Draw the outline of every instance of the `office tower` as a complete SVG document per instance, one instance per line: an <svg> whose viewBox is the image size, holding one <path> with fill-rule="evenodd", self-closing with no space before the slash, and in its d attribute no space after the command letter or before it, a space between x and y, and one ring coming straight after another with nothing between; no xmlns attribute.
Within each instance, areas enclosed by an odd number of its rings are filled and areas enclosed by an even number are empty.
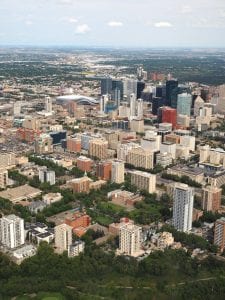
<svg viewBox="0 0 225 300"><path fill-rule="evenodd" d="M179 114L186 115L190 116L191 112L192 99L192 95L187 93L183 93L178 95L177 104L177 113Z"/></svg>
<svg viewBox="0 0 225 300"><path fill-rule="evenodd" d="M196 116L196 117L200 115L200 109L203 108L205 103L203 99L199 96L198 95L194 102L194 116Z"/></svg>
<svg viewBox="0 0 225 300"><path fill-rule="evenodd" d="M188 186L189 185L178 183L176 183L174 187L173 202L173 218L172 222L175 229L179 231L186 232L190 231L192 228L192 224L193 204L193 200L194 196L193 189Z"/></svg>
<svg viewBox="0 0 225 300"><path fill-rule="evenodd" d="M4 189L5 188L6 188L9 183L8 180L8 170L4 169L0 169L0 188Z"/></svg>
<svg viewBox="0 0 225 300"><path fill-rule="evenodd" d="M45 97L45 111L49 113L52 113L52 99L49 97Z"/></svg>
<svg viewBox="0 0 225 300"><path fill-rule="evenodd" d="M15 102L14 101L13 108L13 115L15 116L19 116L21 113L21 102L19 101Z"/></svg>
<svg viewBox="0 0 225 300"><path fill-rule="evenodd" d="M142 228L133 224L126 224L120 228L119 237L119 253L122 254L132 256L136 256L140 253L141 247L141 240Z"/></svg>
<svg viewBox="0 0 225 300"><path fill-rule="evenodd" d="M215 186L207 186L202 189L202 209L208 211L216 212L220 209L221 205L221 199L222 189Z"/></svg>
<svg viewBox="0 0 225 300"><path fill-rule="evenodd" d="M100 114L104 114L106 110L106 106L109 100L109 99L108 95L102 95L100 101Z"/></svg>
<svg viewBox="0 0 225 300"><path fill-rule="evenodd" d="M137 103L137 117L141 119L143 118L143 100L142 99L138 99L136 103Z"/></svg>
<svg viewBox="0 0 225 300"><path fill-rule="evenodd" d="M48 170L47 167L43 167L39 169L39 179L41 183L45 183L46 182L50 184L50 185L54 185L55 183L55 171L52 170Z"/></svg>
<svg viewBox="0 0 225 300"><path fill-rule="evenodd" d="M158 109L161 107L165 104L165 100L161 97L153 97L152 102L152 113L153 115L157 115L158 113Z"/></svg>
<svg viewBox="0 0 225 300"><path fill-rule="evenodd" d="M116 101L117 100L116 97L120 96L119 100L121 101L123 98L123 81L118 79L113 79L112 82L112 100Z"/></svg>
<svg viewBox="0 0 225 300"><path fill-rule="evenodd" d="M69 137L68 139L67 137L67 141L66 146L67 144L67 150L70 152L76 152L74 153L79 152L77 153L81 152L81 139L79 138L75 138Z"/></svg>
<svg viewBox="0 0 225 300"><path fill-rule="evenodd" d="M112 79L109 77L101 79L101 95L104 95L111 94L112 90Z"/></svg>
<svg viewBox="0 0 225 300"><path fill-rule="evenodd" d="M215 222L214 235L214 244L219 247L220 251L222 252L224 250L225 246L225 218L223 217L219 219Z"/></svg>
<svg viewBox="0 0 225 300"><path fill-rule="evenodd" d="M143 90L144 92L145 87L145 83L142 81L138 81L137 84L137 98L141 98L142 94Z"/></svg>
<svg viewBox="0 0 225 300"><path fill-rule="evenodd" d="M94 139L89 142L89 154L91 157L95 157L99 159L106 159L108 156L108 141L100 139Z"/></svg>
<svg viewBox="0 0 225 300"><path fill-rule="evenodd" d="M40 137L35 140L35 153L42 154L52 153L53 151L53 143L52 145L53 139L47 134L41 134Z"/></svg>
<svg viewBox="0 0 225 300"><path fill-rule="evenodd" d="M176 109L173 109L169 107L164 107L161 109L162 108L158 109L162 111L162 123L171 123L173 128L177 127L176 126L177 113Z"/></svg>
<svg viewBox="0 0 225 300"><path fill-rule="evenodd" d="M131 119L135 117L136 115L136 99L135 94L132 93L130 96L130 117Z"/></svg>
<svg viewBox="0 0 225 300"><path fill-rule="evenodd" d="M111 179L112 167L112 162L110 161L102 161L104 162L100 162L97 166L96 171L96 175L97 177L102 179L103 180L107 180L107 181Z"/></svg>
<svg viewBox="0 0 225 300"><path fill-rule="evenodd" d="M15 215L10 215L6 216L3 216L0 220L0 240L1 244L9 248L15 248L24 244L25 240L24 221L24 220Z"/></svg>
<svg viewBox="0 0 225 300"><path fill-rule="evenodd" d="M171 106L172 98L172 93L174 89L178 87L178 81L176 80L167 80L166 83L166 105Z"/></svg>
<svg viewBox="0 0 225 300"><path fill-rule="evenodd" d="M55 232L55 246L58 253L63 253L64 251L68 251L70 246L72 245L72 227L66 224L60 224L62 225L55 226L54 230Z"/></svg>
<svg viewBox="0 0 225 300"><path fill-rule="evenodd" d="M137 69L137 76L138 80L142 80L143 78L143 74L144 70L143 67L139 66Z"/></svg>
<svg viewBox="0 0 225 300"><path fill-rule="evenodd" d="M135 186L140 190L144 190L148 192L149 193L154 193L156 189L156 175L145 172L139 171L134 171L130 172L131 176L131 184Z"/></svg>
<svg viewBox="0 0 225 300"><path fill-rule="evenodd" d="M170 105L171 107L176 109L177 107L178 95L181 94L186 93L190 94L190 87L185 85L179 85L179 86L173 89L171 93L171 105ZM192 107L192 104L191 105Z"/></svg>
<svg viewBox="0 0 225 300"><path fill-rule="evenodd" d="M120 106L121 98L121 92L119 88L115 88L114 90L113 88L112 95L112 100L114 101L117 108Z"/></svg>
<svg viewBox="0 0 225 300"><path fill-rule="evenodd" d="M126 162L136 167L138 167L146 169L152 169L154 166L154 160L153 162L154 157L153 152L148 152L150 151L145 150L141 147L137 148L135 148L129 151L128 153Z"/></svg>
<svg viewBox="0 0 225 300"><path fill-rule="evenodd" d="M218 101L216 106L217 112L221 113L225 113L225 84L221 85L217 88L216 94L218 97Z"/></svg>
<svg viewBox="0 0 225 300"><path fill-rule="evenodd" d="M113 160L115 161L112 161L112 166L111 181L115 183L118 183L119 184L124 182L124 172L125 170L124 165L124 161L117 160Z"/></svg>
<svg viewBox="0 0 225 300"><path fill-rule="evenodd" d="M92 168L93 162L90 158L83 156L79 156L77 159L77 168L84 172L90 172Z"/></svg>
<svg viewBox="0 0 225 300"><path fill-rule="evenodd" d="M133 94L134 94L135 100L137 96L137 80L131 79L125 79L123 82L123 86L124 96L128 101L129 103L130 95Z"/></svg>

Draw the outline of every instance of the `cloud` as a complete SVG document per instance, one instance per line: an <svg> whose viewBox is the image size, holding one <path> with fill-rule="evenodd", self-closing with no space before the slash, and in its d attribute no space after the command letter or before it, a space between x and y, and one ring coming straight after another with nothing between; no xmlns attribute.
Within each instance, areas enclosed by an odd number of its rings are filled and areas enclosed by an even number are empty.
<svg viewBox="0 0 225 300"><path fill-rule="evenodd" d="M63 4L68 5L72 4L72 0L59 0L59 2L57 3L65 5Z"/></svg>
<svg viewBox="0 0 225 300"><path fill-rule="evenodd" d="M81 24L80 26L79 24L76 28L76 34L85 34L89 32L90 31L91 31L90 27L86 24Z"/></svg>
<svg viewBox="0 0 225 300"><path fill-rule="evenodd" d="M109 21L107 25L111 27L122 27L123 25L123 23L119 21L110 21L110 23Z"/></svg>
<svg viewBox="0 0 225 300"><path fill-rule="evenodd" d="M77 23L79 21L75 18L71 17L70 19L69 17L67 21L70 23Z"/></svg>
<svg viewBox="0 0 225 300"><path fill-rule="evenodd" d="M181 9L181 13L184 14L188 14L192 12L192 8L188 5L184 5Z"/></svg>
<svg viewBox="0 0 225 300"><path fill-rule="evenodd" d="M26 22L25 20L25 25L29 26L33 25L33 22L31 20L27 20Z"/></svg>
<svg viewBox="0 0 225 300"><path fill-rule="evenodd" d="M159 22L154 23L154 27L159 28L169 28L174 26L169 22L163 21Z"/></svg>

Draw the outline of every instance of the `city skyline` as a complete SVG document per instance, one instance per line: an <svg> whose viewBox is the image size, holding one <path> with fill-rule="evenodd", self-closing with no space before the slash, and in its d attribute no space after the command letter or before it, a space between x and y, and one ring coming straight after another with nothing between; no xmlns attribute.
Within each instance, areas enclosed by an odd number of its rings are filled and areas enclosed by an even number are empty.
<svg viewBox="0 0 225 300"><path fill-rule="evenodd" d="M19 4L17 0L3 0L0 9L0 21L1 29L0 31L1 43L3 45L67 46L84 47L90 46L103 47L130 47L140 48L144 47L148 48L163 47L206 47L221 48L225 47L225 42L219 37L223 35L225 28L225 3L221 0L217 0L213 2L206 0L193 1L192 0L181 3L177 0L171 1L169 6L165 0L158 2L143 0L141 4L134 0L125 1L97 0L93 1L87 0L82 1L74 0L50 0L47 4L42 0L37 3L33 0L21 0Z"/></svg>

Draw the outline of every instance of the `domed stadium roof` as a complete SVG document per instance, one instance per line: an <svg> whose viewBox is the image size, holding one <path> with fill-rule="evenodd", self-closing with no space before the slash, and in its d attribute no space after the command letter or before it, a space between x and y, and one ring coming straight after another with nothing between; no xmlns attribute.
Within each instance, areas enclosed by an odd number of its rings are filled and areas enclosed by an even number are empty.
<svg viewBox="0 0 225 300"><path fill-rule="evenodd" d="M56 98L56 103L61 104L66 104L68 102L73 101L79 104L84 105L97 105L98 103L99 102L95 99L94 98L80 95L63 95L65 96L60 96Z"/></svg>

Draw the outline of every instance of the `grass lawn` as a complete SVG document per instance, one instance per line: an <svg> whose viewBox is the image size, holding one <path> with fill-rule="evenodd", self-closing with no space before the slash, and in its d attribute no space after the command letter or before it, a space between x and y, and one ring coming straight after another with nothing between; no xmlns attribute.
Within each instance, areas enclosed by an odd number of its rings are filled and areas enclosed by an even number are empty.
<svg viewBox="0 0 225 300"><path fill-rule="evenodd" d="M39 300L65 300L65 298L59 293L49 293L39 292L36 299Z"/></svg>
<svg viewBox="0 0 225 300"><path fill-rule="evenodd" d="M97 222L102 225L104 226L108 226L109 224L113 223L114 220L111 218L107 216L98 216L95 218L96 222Z"/></svg>

